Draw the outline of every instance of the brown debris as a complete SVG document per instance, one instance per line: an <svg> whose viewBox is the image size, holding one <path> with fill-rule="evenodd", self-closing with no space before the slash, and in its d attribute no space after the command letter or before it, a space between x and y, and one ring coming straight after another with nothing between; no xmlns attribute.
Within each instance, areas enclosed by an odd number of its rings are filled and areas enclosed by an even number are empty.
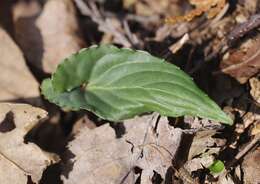
<svg viewBox="0 0 260 184"><path fill-rule="evenodd" d="M83 38L80 34L80 28L88 45L97 44L111 44L143 50L175 64L194 78L194 82L230 115L235 122L232 127L201 118L187 116L178 118L158 118L158 114L140 116L120 123L111 122L107 123L90 113L80 112L63 111L56 106L43 102L51 117L42 121L47 112L26 105L10 104L0 104L0 183L28 184L32 178L33 183L62 183L68 184L109 183L153 184L170 183L196 183L199 178L201 183L231 184L240 183L255 183L253 176L258 170L257 162L259 151L254 150L259 142L260 121L259 104L259 39L259 0L240 0L236 1L216 0L119 0L11 0L0 4L0 24L5 28L6 32L0 28L0 51L2 59L0 59L0 101L16 101L21 99L25 102L41 98L38 89L39 85L33 75L40 81L56 69L57 65L62 59L79 50L84 44ZM205 171L218 158L222 158L226 168L221 174L212 176ZM60 154L62 160L58 164L55 155L47 153L42 149ZM164 17L173 17L171 24L165 24ZM8 34L17 42L23 52L19 50Z"/></svg>

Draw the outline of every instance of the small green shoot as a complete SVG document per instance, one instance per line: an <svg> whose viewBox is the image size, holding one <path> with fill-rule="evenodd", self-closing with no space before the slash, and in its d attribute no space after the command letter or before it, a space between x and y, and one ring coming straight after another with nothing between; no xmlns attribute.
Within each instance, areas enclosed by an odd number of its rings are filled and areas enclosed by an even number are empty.
<svg viewBox="0 0 260 184"><path fill-rule="evenodd" d="M224 163L220 160L215 160L213 164L209 166L209 168L207 169L209 169L211 174L218 174L222 172L225 168Z"/></svg>

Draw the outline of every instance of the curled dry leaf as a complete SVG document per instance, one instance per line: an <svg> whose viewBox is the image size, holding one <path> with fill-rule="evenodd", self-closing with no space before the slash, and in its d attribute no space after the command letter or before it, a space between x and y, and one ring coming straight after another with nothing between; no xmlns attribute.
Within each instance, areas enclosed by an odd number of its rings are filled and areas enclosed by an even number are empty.
<svg viewBox="0 0 260 184"><path fill-rule="evenodd" d="M259 72L260 68L260 48L259 50L260 44L260 36L259 36L255 39L250 39L248 40L239 47L241 48L232 51L228 54L224 56L224 60L222 61L220 66L221 68L221 72L225 73L233 77L243 84L243 83L247 82L248 79L254 75Z"/></svg>
<svg viewBox="0 0 260 184"><path fill-rule="evenodd" d="M32 75L27 67L21 51L10 37L4 30L0 28L0 66L1 64L0 71L0 89L1 87L0 94L0 101L5 101L19 99L24 99L30 102L34 102L31 99L39 96L38 83Z"/></svg>
<svg viewBox="0 0 260 184"><path fill-rule="evenodd" d="M85 183L91 184L98 183L108 184L113 183L134 183L133 178L134 175L133 170L134 167L138 167L142 169L142 175L141 177L142 183L151 183L151 178L156 171L164 179L167 169L171 166L173 158L181 140L182 131L169 126L168 122L166 117L162 117L157 124L156 122L157 118L153 115L149 115L125 121L124 124L125 133L122 137L117 139L114 130L107 124L104 125L91 130L87 128L82 129L81 131L69 145L70 152L76 156L68 162L64 169L68 167L72 161L74 164L72 170L69 174L68 178L63 177L64 184Z"/></svg>
<svg viewBox="0 0 260 184"><path fill-rule="evenodd" d="M45 72L51 73L55 70L60 61L68 55L73 53L77 51L84 45L81 39L78 34L79 33L79 29L76 18L75 9L72 0L51 0L47 1L43 8L42 12L34 0L30 3L21 2L23 3L18 3L16 7L13 12L14 16L15 30L16 34L16 38L23 50L25 54L28 59L32 64Z"/></svg>
<svg viewBox="0 0 260 184"><path fill-rule="evenodd" d="M37 183L41 178L43 172L47 166L56 161L55 155L51 155L41 150L38 146L33 143L25 143L24 137L32 127L36 125L38 121L46 117L47 112L39 108L35 108L29 105L22 104L18 104L0 103L0 166L0 184L27 184L27 177L31 176L33 182Z"/></svg>

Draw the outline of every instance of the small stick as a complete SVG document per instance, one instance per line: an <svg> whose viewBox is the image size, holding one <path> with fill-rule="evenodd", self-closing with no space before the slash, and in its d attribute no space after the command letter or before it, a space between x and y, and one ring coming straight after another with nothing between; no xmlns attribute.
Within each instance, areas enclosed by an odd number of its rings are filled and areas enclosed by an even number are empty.
<svg viewBox="0 0 260 184"><path fill-rule="evenodd" d="M244 149L240 151L235 157L236 160L239 160L241 158L252 148L260 141L260 134L256 135L254 139L244 148L242 148Z"/></svg>
<svg viewBox="0 0 260 184"><path fill-rule="evenodd" d="M246 35L246 34L254 29L259 27L260 25L260 13L258 14L252 15L247 21L238 25L231 31L227 37L227 42L229 46L232 46L236 40L237 41L240 37L241 38Z"/></svg>
<svg viewBox="0 0 260 184"><path fill-rule="evenodd" d="M229 164L229 167L233 166L234 164L244 156L245 156L245 154L251 150L255 145L259 144L260 140L260 134L257 134L250 143L243 148L235 157L233 161Z"/></svg>

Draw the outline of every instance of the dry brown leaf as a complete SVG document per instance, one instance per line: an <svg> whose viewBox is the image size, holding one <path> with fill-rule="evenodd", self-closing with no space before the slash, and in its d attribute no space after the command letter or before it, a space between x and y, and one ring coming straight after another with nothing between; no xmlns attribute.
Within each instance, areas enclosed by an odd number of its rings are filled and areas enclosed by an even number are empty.
<svg viewBox="0 0 260 184"><path fill-rule="evenodd" d="M240 48L232 51L224 57L224 59L221 63L220 68L221 66L221 72L225 73L233 77L238 80L242 84L247 82L248 79L260 71L260 49L259 51L260 44L260 39L259 35L258 38L254 39L250 39L241 45Z"/></svg>
<svg viewBox="0 0 260 184"><path fill-rule="evenodd" d="M172 164L172 160L179 146L181 139L182 133L182 129L175 128L169 125L166 117L162 117L158 123L156 123L156 116L151 115L151 116L140 117L127 121L123 124L125 125L127 134L124 137L126 140L131 142L137 148L134 153L139 156L142 150L143 158L138 160L135 164L145 170L152 172L155 171L161 175L163 179L167 169ZM147 134L145 135L146 130L147 130ZM149 128L147 126L150 124Z"/></svg>
<svg viewBox="0 0 260 184"><path fill-rule="evenodd" d="M22 52L20 50L14 42L10 37L4 30L0 28L0 66L0 89L1 87L0 94L0 101L5 101L19 99L24 99L29 102L33 102L33 100L29 98L34 98L39 97L39 91L38 87L39 87L37 82L30 72L25 63Z"/></svg>
<svg viewBox="0 0 260 184"><path fill-rule="evenodd" d="M23 49L24 52L29 61L35 66L41 69L45 72L51 73L55 70L60 61L69 55L77 51L84 45L78 34L79 32L79 28L77 23L75 10L73 2L70 0L48 0L44 6L42 12L39 7L38 9L35 0L30 3L22 2L17 4L16 8L14 8L14 17L16 37L17 40Z"/></svg>
<svg viewBox="0 0 260 184"><path fill-rule="evenodd" d="M244 173L244 180L245 184L259 184L260 178L260 164L259 166L260 160L260 149L259 146L256 150L251 153L250 153L244 157L244 160L242 164L242 168Z"/></svg>
<svg viewBox="0 0 260 184"><path fill-rule="evenodd" d="M0 184L27 184L27 177L31 176L33 182L37 183L41 178L42 174L46 167L54 162L58 159L53 155L47 153L41 150L38 146L33 143L24 143L24 137L32 127L36 125L39 121L47 116L47 112L39 108L36 108L29 105L23 104L18 104L0 103L0 166Z"/></svg>
<svg viewBox="0 0 260 184"><path fill-rule="evenodd" d="M91 130L87 128L82 129L81 131L69 145L70 152L75 155L75 159L71 160L74 164L72 170L69 174L68 178L63 177L64 184L85 183L91 184L96 183L110 184L113 183L134 183L133 180L134 173L132 171L135 166L143 169L141 179L143 183L151 183L151 178L154 171L160 174L164 178L167 170L171 165L172 159L180 143L182 132L180 129L175 129L169 125L166 117L161 118L155 131L154 129L156 125L156 117L153 115L149 115L129 120L124 122L125 128L125 134L120 138L116 139L116 135L113 129L107 124L104 125Z"/></svg>
<svg viewBox="0 0 260 184"><path fill-rule="evenodd" d="M188 160L192 159L195 156L197 156L204 153L205 151L209 149L208 154L209 152L214 153L218 153L220 150L220 146L224 144L225 142L226 141L222 140L215 138L211 137L216 134L216 130L203 130L205 131L201 131L197 132L193 140L189 153Z"/></svg>
<svg viewBox="0 0 260 184"><path fill-rule="evenodd" d="M226 140L225 139L213 138L213 136L217 134L217 132L216 127L220 127L218 123L209 121L205 119L200 120L197 118L186 116L185 117L184 121L197 131L192 141L192 143L190 147L188 156L188 160L185 164L185 167L190 173L199 169L203 169L203 167L207 167L211 165L214 161L214 154L218 154L220 150L221 146L225 144ZM207 130L201 130L199 129L205 127L212 128Z"/></svg>

